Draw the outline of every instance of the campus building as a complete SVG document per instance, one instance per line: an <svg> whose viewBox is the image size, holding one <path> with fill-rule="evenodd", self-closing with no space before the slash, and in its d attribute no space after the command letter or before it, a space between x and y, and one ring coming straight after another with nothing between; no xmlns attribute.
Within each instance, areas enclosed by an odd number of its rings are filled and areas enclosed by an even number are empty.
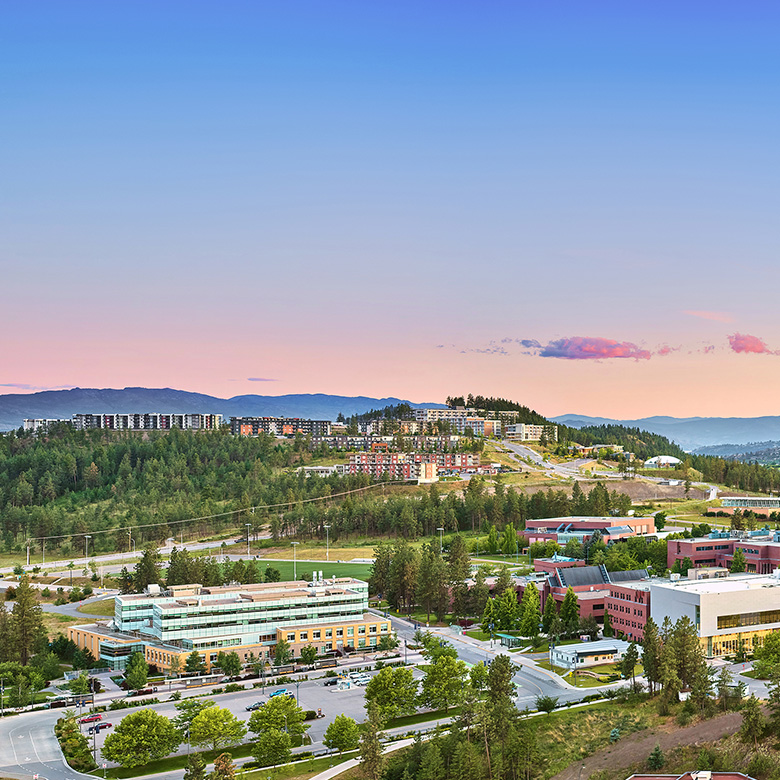
<svg viewBox="0 0 780 780"><path fill-rule="evenodd" d="M77 430L101 429L116 430L170 430L174 428L179 428L184 430L219 429L223 415L217 414L193 413L138 413L77 413L72 416L72 425Z"/></svg>
<svg viewBox="0 0 780 780"><path fill-rule="evenodd" d="M780 570L770 575L735 575L702 579L684 579L672 574L672 579L654 579L650 581L651 615L659 626L667 615L673 622L686 615L696 627L705 653L709 658L735 654L742 647L746 653L752 653L766 635L780 629Z"/></svg>
<svg viewBox="0 0 780 780"><path fill-rule="evenodd" d="M780 532L774 531L765 528L750 532L712 532L709 536L693 539L675 539L667 542L667 567L671 568L678 562L682 563L687 557L694 568L707 567L716 567L731 568L735 551L740 548L744 554L747 573L769 574L780 567Z"/></svg>
<svg viewBox="0 0 780 780"><path fill-rule="evenodd" d="M654 517L599 517L575 516L573 517L564 517L527 520L523 535L527 537L530 543L541 541L545 542L551 540L564 544L572 538L580 542L588 541L595 533L600 534L605 544L634 536L652 534L656 532Z"/></svg>
<svg viewBox="0 0 780 780"><path fill-rule="evenodd" d="M721 502L722 508L736 508L750 510L763 509L765 510L776 511L780 510L780 497L772 496L734 496L730 497L722 497Z"/></svg>
<svg viewBox="0 0 780 780"><path fill-rule="evenodd" d="M317 436L331 436L331 422L326 420L316 420L300 418L274 417L230 417L231 432L233 435L248 436L257 436L261 433L274 436L292 436L297 434Z"/></svg>
<svg viewBox="0 0 780 780"><path fill-rule="evenodd" d="M309 583L301 581L206 587L196 584L162 588L151 585L147 593L116 596L114 620L69 628L68 635L79 647L89 650L101 665L116 670L124 669L130 654L142 651L148 662L164 670L170 669L173 658L178 656L181 669L187 656L194 650L200 654L209 670L220 651L235 651L244 663L251 657L270 658L278 641L284 638L296 655L304 645L313 645L319 653L343 653L353 649L368 651L377 647L381 638L391 634L390 621L368 613L368 583L348 577L325 580L321 577Z"/></svg>
<svg viewBox="0 0 780 780"><path fill-rule="evenodd" d="M345 468L346 474L368 474L376 478L381 478L385 475L394 480L433 479L439 472L450 473L457 473L467 470L477 470L480 466L480 455L476 453L444 453L438 452L418 453L372 451L352 453Z"/></svg>

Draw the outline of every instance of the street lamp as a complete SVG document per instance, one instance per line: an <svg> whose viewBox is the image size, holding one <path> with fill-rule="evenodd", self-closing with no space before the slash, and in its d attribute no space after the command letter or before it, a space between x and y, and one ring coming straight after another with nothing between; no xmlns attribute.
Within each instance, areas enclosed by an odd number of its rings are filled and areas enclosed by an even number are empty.
<svg viewBox="0 0 780 780"><path fill-rule="evenodd" d="M85 535L85 568L88 567L88 542L91 537L92 539L91 535Z"/></svg>
<svg viewBox="0 0 780 780"><path fill-rule="evenodd" d="M296 549L299 542L291 542L292 547L293 545L294 561L294 580L297 580L297 572Z"/></svg>
<svg viewBox="0 0 780 780"><path fill-rule="evenodd" d="M326 531L326 561L330 562L329 561L329 530L331 526L327 524L323 526Z"/></svg>
<svg viewBox="0 0 780 780"><path fill-rule="evenodd" d="M250 532L251 524L246 522L245 526L247 530L247 553L248 559L250 556Z"/></svg>
<svg viewBox="0 0 780 780"><path fill-rule="evenodd" d="M435 529L439 531L440 539L440 555L443 555L443 527L437 527L439 528Z"/></svg>

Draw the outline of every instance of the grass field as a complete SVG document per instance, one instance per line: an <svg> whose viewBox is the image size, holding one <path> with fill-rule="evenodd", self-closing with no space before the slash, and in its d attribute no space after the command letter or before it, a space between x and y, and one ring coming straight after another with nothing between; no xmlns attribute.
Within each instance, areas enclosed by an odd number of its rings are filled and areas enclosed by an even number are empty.
<svg viewBox="0 0 780 780"><path fill-rule="evenodd" d="M315 563L304 561L297 561L297 575L300 580L302 573L312 574L315 570L322 571L324 577L353 577L365 580L369 578L371 571L371 564L338 563L333 561L329 563L320 560ZM266 563L279 570L283 581L292 580L294 572L294 564L292 560L267 559L260 559L261 567L264 571Z"/></svg>
<svg viewBox="0 0 780 780"><path fill-rule="evenodd" d="M330 767L357 757L357 751L343 753L343 757L336 754L329 757L313 758L280 767L272 771L272 768L264 768L241 773L242 780L266 780L269 776L274 780L306 780Z"/></svg>
<svg viewBox="0 0 780 780"><path fill-rule="evenodd" d="M82 623L89 622L87 618L80 618L49 612L43 612L43 624L48 636L53 639L60 633L66 634L68 627Z"/></svg>
<svg viewBox="0 0 780 780"><path fill-rule="evenodd" d="M115 604L113 596L110 598L83 604L77 608L78 611L89 615L97 616L113 617L115 613L114 604Z"/></svg>

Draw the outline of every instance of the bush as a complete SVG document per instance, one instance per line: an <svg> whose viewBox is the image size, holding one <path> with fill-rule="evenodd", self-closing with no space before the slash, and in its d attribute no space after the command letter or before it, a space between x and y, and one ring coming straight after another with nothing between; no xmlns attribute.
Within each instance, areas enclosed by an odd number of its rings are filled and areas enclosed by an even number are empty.
<svg viewBox="0 0 780 780"><path fill-rule="evenodd" d="M42 589L41 593L42 597L47 598L51 597L51 592L48 586L43 589Z"/></svg>
<svg viewBox="0 0 780 780"><path fill-rule="evenodd" d="M87 597L93 594L93 589L90 585L86 584L82 590L82 592L83 596Z"/></svg>
<svg viewBox="0 0 780 780"><path fill-rule="evenodd" d="M13 600L16 596L16 589L14 586L10 586L6 589L5 596L6 601Z"/></svg>
<svg viewBox="0 0 780 780"><path fill-rule="evenodd" d="M648 757L647 764L650 769L657 770L662 769L665 763L665 757L658 743Z"/></svg>
<svg viewBox="0 0 780 780"><path fill-rule="evenodd" d="M181 699L182 697L182 693L178 691L173 693L169 696L169 700L173 701L177 701Z"/></svg>
<svg viewBox="0 0 780 780"><path fill-rule="evenodd" d="M312 720L316 719L317 715L316 711L314 710L306 710L304 713L304 720Z"/></svg>
<svg viewBox="0 0 780 780"><path fill-rule="evenodd" d="M225 686L225 692L228 693L235 692L244 691L245 689L243 685L234 683L231 683Z"/></svg>

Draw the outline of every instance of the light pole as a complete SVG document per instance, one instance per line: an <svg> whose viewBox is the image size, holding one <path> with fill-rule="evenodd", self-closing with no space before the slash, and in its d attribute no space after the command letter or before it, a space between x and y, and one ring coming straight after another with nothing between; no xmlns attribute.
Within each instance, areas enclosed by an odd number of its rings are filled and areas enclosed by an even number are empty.
<svg viewBox="0 0 780 780"><path fill-rule="evenodd" d="M299 542L291 542L292 547L293 545L294 561L294 580L297 580L297 566L296 549Z"/></svg>
<svg viewBox="0 0 780 780"><path fill-rule="evenodd" d="M28 538L27 543L27 560L26 564L29 568L30 562L30 541Z"/></svg>
<svg viewBox="0 0 780 780"><path fill-rule="evenodd" d="M329 561L329 530L331 526L327 524L323 526L326 531L326 561L330 562Z"/></svg>
<svg viewBox="0 0 780 780"><path fill-rule="evenodd" d="M88 542L91 537L92 539L91 535L85 535L85 568L89 567L88 566Z"/></svg>
<svg viewBox="0 0 780 780"><path fill-rule="evenodd" d="M251 524L246 522L245 526L247 530L247 553L248 559L250 556L250 532Z"/></svg>
<svg viewBox="0 0 780 780"><path fill-rule="evenodd" d="M440 539L440 555L443 555L443 527L438 527L437 530L439 531Z"/></svg>
<svg viewBox="0 0 780 780"><path fill-rule="evenodd" d="M43 538L42 541L42 565L45 564L45 538Z"/></svg>

